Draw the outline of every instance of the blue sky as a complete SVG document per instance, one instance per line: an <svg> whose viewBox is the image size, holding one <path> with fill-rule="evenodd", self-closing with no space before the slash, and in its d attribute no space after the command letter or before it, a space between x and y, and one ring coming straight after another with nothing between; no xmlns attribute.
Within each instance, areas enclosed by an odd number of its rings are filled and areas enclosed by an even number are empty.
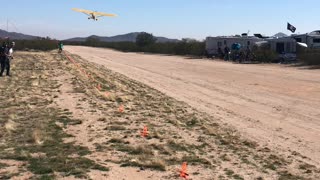
<svg viewBox="0 0 320 180"><path fill-rule="evenodd" d="M270 0L266 1L256 0L147 0L48 0L11 0L1 4L0 29L6 29L6 19L9 18L9 31L14 31L33 35L48 36L59 39L63 39L73 37L93 35L109 36L133 32L146 31L158 36L164 36L172 38L195 38L201 40L208 36L240 34L249 30L252 33L260 33L268 35L272 35L278 32L291 33L285 29L288 21L297 27L297 32L304 33L312 31L320 28L320 0ZM87 19L84 14L74 12L70 9L73 7L118 14L120 17L112 18L103 18L96 22Z"/></svg>

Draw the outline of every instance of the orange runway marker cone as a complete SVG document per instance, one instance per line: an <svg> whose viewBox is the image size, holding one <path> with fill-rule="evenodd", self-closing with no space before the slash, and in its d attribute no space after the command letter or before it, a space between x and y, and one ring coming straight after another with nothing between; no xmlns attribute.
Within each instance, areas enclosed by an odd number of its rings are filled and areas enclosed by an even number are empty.
<svg viewBox="0 0 320 180"><path fill-rule="evenodd" d="M180 177L186 179L188 178L189 174L187 172L187 162L184 162L182 165L182 167L180 171Z"/></svg>
<svg viewBox="0 0 320 180"><path fill-rule="evenodd" d="M144 137L145 138L149 135L148 128L147 126L144 126L143 130L141 132L141 137Z"/></svg>
<svg viewBox="0 0 320 180"><path fill-rule="evenodd" d="M124 106L122 105L120 105L119 110L120 113L123 113L124 111Z"/></svg>

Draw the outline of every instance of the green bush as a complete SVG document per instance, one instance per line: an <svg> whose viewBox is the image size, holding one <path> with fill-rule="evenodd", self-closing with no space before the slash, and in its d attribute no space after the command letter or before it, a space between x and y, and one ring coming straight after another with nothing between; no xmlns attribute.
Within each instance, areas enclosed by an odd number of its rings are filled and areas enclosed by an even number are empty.
<svg viewBox="0 0 320 180"><path fill-rule="evenodd" d="M48 51L52 50L57 49L57 45L58 41L54 40L46 39L39 39L35 40L12 40L14 41L16 45L15 46L15 50L26 50L31 49L35 50Z"/></svg>
<svg viewBox="0 0 320 180"><path fill-rule="evenodd" d="M302 63L306 65L320 65L320 49L312 49L302 48L298 48L298 52L297 54L298 60Z"/></svg>
<svg viewBox="0 0 320 180"><path fill-rule="evenodd" d="M151 34L144 32L143 32L139 34L138 35L136 38L136 42L137 46L142 47L150 46L151 45L155 43L157 39Z"/></svg>
<svg viewBox="0 0 320 180"><path fill-rule="evenodd" d="M272 50L271 49L269 45L264 45L260 47L255 47L253 48L253 52L255 56L255 60L259 62L270 63L270 62L274 62L277 58L278 56L276 52Z"/></svg>

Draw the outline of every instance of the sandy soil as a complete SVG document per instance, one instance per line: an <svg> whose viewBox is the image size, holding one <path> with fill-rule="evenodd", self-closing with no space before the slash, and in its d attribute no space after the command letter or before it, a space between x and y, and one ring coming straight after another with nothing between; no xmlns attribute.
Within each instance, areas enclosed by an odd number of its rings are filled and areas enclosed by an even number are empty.
<svg viewBox="0 0 320 180"><path fill-rule="evenodd" d="M59 54L55 51L47 52L16 52L12 67L12 77L4 77L0 79L0 179L106 179L110 180L179 179L179 171L183 162L188 162L187 172L190 180L237 179L271 180L276 179L320 179L320 170L317 158L317 143L311 148L307 141L313 141L310 134L315 133L314 138L318 136L311 128L306 132L307 127L317 128L314 115L318 101L311 99L311 88L315 88L316 82L292 78L303 77L292 73L305 73L317 77L317 71L287 69L271 66L234 65L226 63L184 59L180 57L133 54L125 54L108 50L66 47L75 54ZM268 80L270 69L276 73L281 70L286 78L291 78L293 82L303 84L295 88L309 87L309 93L299 91L293 92L289 90L275 94L276 90L283 87L274 85ZM148 126L148 137L142 137L141 133L144 126ZM250 78L246 78L249 68L255 76ZM302 124L292 124L292 120L307 121ZM294 100L290 93L298 94ZM296 102L288 108L285 104ZM274 78L275 83L280 83L278 79ZM262 82L262 74L269 74L264 77ZM303 107L307 113L301 113ZM295 128L298 134L289 128ZM282 79L281 84L288 83ZM207 79L206 74L213 76ZM98 54L104 57L91 55ZM300 131L306 131L303 135ZM313 92L315 98L317 93Z"/></svg>
<svg viewBox="0 0 320 180"><path fill-rule="evenodd" d="M189 59L182 57L158 55L148 55L132 53L123 53L106 49L66 46L66 50L91 62L103 65L107 68L125 75L133 79L148 85L178 100L186 102L193 107L216 117L223 122L237 129L244 137L249 138L282 154L294 154L319 167L320 161L320 70L301 69L282 65L248 65L196 59Z"/></svg>

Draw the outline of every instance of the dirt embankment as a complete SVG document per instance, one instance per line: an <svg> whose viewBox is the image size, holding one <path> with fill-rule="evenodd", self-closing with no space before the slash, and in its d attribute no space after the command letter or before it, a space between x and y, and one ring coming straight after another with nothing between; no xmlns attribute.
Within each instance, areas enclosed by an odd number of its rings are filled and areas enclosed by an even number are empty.
<svg viewBox="0 0 320 180"><path fill-rule="evenodd" d="M1 126L0 137L0 178L47 178L69 179L80 178L103 179L177 179L182 162L188 162L188 171L191 179L297 179L319 179L320 172L318 168L310 163L307 157L303 158L298 152L292 152L289 156L275 151L265 144L259 144L244 137L234 129L224 124L220 116L199 112L191 106L183 102L178 101L156 90L129 78L75 55L70 56L78 63L78 67L56 52L44 53L29 53L23 52L16 55L13 67L13 77L0 79L1 94L0 98L0 122ZM146 138L141 137L141 131L144 126L148 126L148 134ZM84 73L78 68L80 66L87 72ZM119 111L119 107L123 107L123 112Z"/></svg>

